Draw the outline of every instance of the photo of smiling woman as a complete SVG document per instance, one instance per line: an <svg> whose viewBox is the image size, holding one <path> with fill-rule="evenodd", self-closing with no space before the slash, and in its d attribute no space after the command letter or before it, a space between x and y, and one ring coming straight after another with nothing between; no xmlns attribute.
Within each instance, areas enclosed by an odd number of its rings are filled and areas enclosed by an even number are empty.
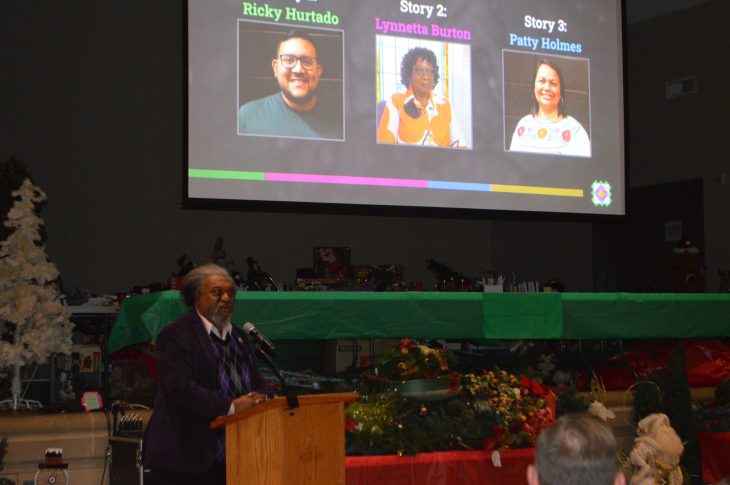
<svg viewBox="0 0 730 485"><path fill-rule="evenodd" d="M566 93L567 87L560 69L554 61L546 59L540 59L537 63L532 79L531 88L532 108L530 113L519 120L512 136L509 151L534 152L585 157L591 157L591 146L588 134L580 122L568 114Z"/></svg>
<svg viewBox="0 0 730 485"><path fill-rule="evenodd" d="M470 111L457 112L446 93L456 94L461 101L459 108L469 99L470 87L468 76L462 76L439 63L439 57L447 65L449 60L458 66L463 66L467 62L456 62L452 59L464 60L468 49L454 47L450 50L434 42L432 48L439 48L439 56L429 47L410 45L405 54L399 54L409 39L394 39L392 49L387 48L391 39L384 38L381 58L378 83L379 93L377 143L454 148L470 148ZM466 130L460 122L459 116L468 119ZM391 67L396 60L400 60L397 72ZM434 90L440 83L444 84L439 91Z"/></svg>

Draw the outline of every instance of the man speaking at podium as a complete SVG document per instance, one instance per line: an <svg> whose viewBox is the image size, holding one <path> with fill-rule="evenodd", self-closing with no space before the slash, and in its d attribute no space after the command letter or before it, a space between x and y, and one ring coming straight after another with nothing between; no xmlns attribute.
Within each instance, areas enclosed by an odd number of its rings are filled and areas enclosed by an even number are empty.
<svg viewBox="0 0 730 485"><path fill-rule="evenodd" d="M184 277L181 292L186 305L193 307L190 311L170 324L156 337L155 357L159 379L157 386L153 412L143 440L143 464L151 469L153 483L183 485L225 485L225 437L223 429L211 430L208 424L218 416L229 415L249 408L265 400L263 379L256 368L254 353L241 330L231 324L236 288L231 277L225 269L214 264L207 264L193 269Z"/></svg>

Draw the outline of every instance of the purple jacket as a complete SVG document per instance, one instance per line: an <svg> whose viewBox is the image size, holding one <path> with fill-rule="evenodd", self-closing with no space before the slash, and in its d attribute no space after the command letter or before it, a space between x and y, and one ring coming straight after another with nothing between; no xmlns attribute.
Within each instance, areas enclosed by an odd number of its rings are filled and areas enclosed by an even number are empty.
<svg viewBox="0 0 730 485"><path fill-rule="evenodd" d="M167 326L157 337L154 353L159 377L157 384L153 413L146 430L143 442L143 462L145 466L187 473L204 473L212 467L215 457L217 434L221 430L211 430L209 424L217 417L228 413L233 399L218 392L217 365L210 339L200 318L195 311L190 311ZM254 354L242 331L234 326L231 334L238 342L244 354L252 388L246 391L264 391L264 381L256 369Z"/></svg>

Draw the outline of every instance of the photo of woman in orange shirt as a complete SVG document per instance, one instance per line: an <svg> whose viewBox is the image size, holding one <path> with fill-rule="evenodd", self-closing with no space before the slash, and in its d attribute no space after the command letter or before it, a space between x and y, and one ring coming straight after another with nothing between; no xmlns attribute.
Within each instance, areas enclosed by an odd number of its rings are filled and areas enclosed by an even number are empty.
<svg viewBox="0 0 730 485"><path fill-rule="evenodd" d="M461 148L467 148L448 99L435 93L434 89L440 78L439 67L436 55L429 49L422 47L413 47L402 57L400 73L401 83L408 88L405 92L396 92L386 102L378 124L377 142L382 143Z"/></svg>

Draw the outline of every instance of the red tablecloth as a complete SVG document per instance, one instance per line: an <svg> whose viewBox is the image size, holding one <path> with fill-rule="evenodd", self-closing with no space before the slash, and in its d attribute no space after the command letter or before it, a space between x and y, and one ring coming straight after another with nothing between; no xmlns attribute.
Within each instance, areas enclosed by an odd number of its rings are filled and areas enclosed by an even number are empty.
<svg viewBox="0 0 730 485"><path fill-rule="evenodd" d="M491 452L481 451L462 451L427 453L400 457L395 455L379 456L362 456L346 457L346 485L462 485L483 484L506 485L526 485L526 467L534 461L535 452L534 448L505 450L501 455L501 467L495 467L492 463Z"/></svg>
<svg viewBox="0 0 730 485"><path fill-rule="evenodd" d="M730 477L730 432L702 432L696 434L700 445L702 458L702 479L706 482L711 483L715 483L726 477Z"/></svg>

